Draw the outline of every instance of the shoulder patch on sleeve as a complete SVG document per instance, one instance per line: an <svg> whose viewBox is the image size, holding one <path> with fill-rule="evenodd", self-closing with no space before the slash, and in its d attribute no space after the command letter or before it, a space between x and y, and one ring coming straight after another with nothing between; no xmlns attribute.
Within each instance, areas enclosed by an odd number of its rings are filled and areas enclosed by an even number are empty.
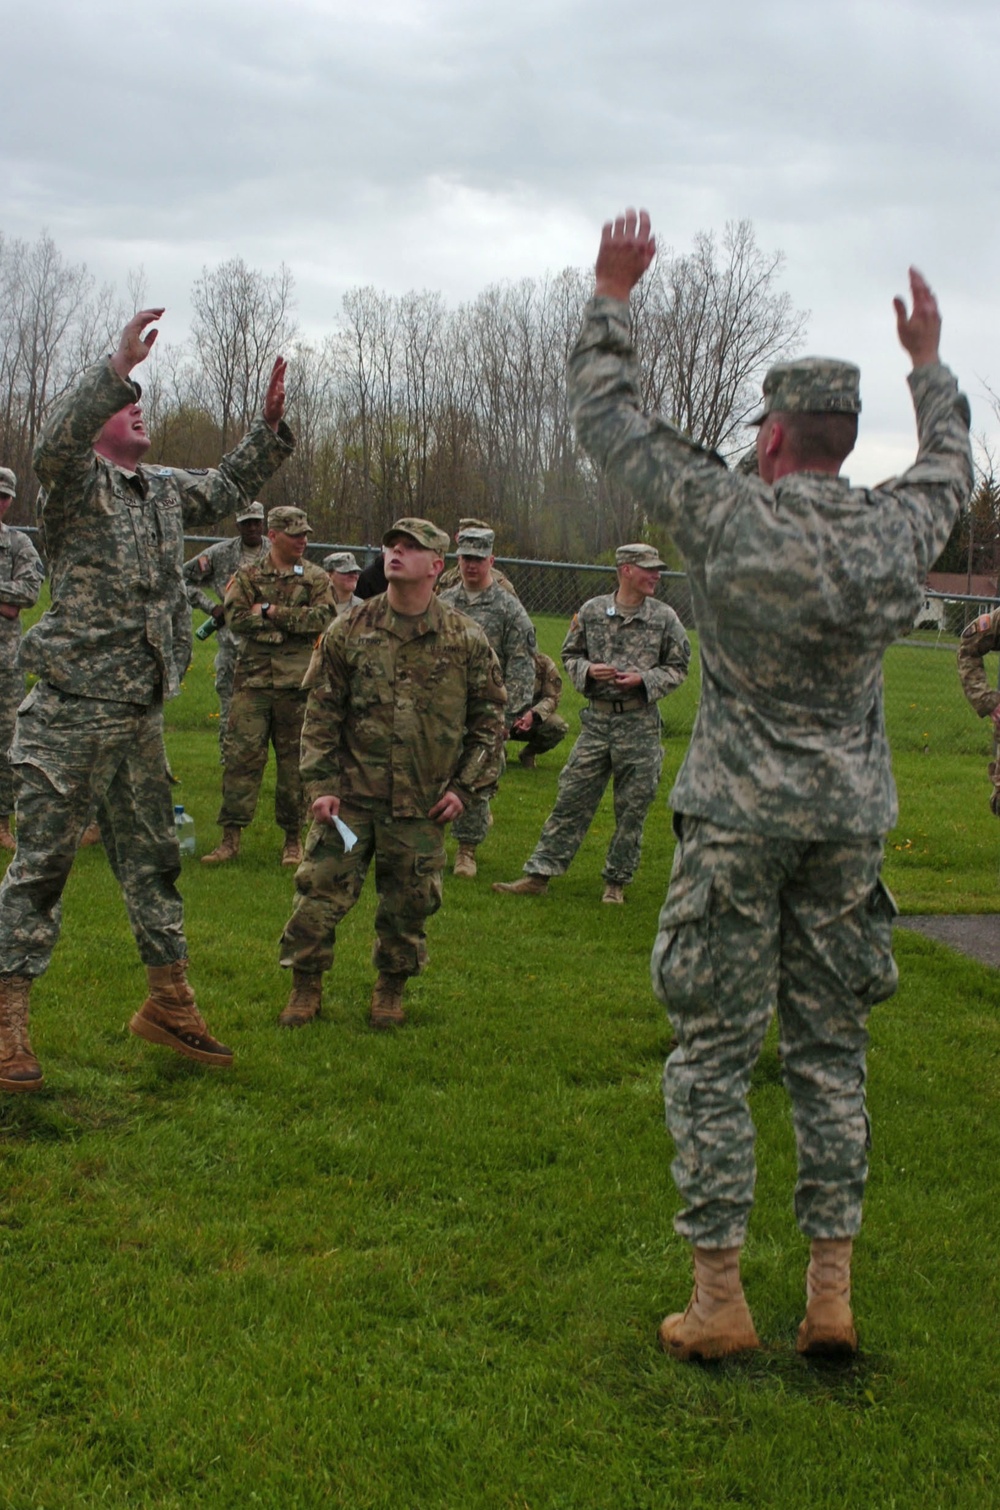
<svg viewBox="0 0 1000 1510"><path fill-rule="evenodd" d="M962 638L968 638L988 631L991 627L992 617L990 614L984 614L979 616L968 624L962 632Z"/></svg>

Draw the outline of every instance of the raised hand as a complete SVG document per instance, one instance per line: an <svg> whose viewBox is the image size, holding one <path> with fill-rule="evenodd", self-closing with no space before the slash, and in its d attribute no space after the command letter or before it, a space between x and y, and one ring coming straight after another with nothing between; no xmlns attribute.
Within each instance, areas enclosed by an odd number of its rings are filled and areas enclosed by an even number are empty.
<svg viewBox="0 0 1000 1510"><path fill-rule="evenodd" d="M935 296L922 276L915 268L910 267L909 278L913 306L912 313L907 314L905 300L896 296L893 301L896 315L898 336L901 344L911 357L914 368L939 362L941 319Z"/></svg>
<svg viewBox="0 0 1000 1510"><path fill-rule="evenodd" d="M111 357L112 366L120 376L127 379L133 368L145 361L158 335L158 329L153 329L144 335L145 328L163 316L164 307L147 309L137 312L122 330L117 351Z"/></svg>
<svg viewBox="0 0 1000 1510"><path fill-rule="evenodd" d="M596 265L596 294L627 301L632 288L637 284L653 260L656 250L655 238L651 235L650 218L645 210L638 212L630 208L612 222L604 224Z"/></svg>
<svg viewBox="0 0 1000 1510"><path fill-rule="evenodd" d="M285 379L287 368L286 360L279 356L275 361L271 372L263 404L263 417L269 427L276 431L284 413L285 397Z"/></svg>

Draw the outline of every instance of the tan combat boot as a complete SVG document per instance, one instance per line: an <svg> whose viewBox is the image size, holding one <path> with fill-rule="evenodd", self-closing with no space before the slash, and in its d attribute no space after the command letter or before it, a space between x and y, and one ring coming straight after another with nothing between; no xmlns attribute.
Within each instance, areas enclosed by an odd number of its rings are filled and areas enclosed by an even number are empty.
<svg viewBox="0 0 1000 1510"><path fill-rule="evenodd" d="M473 879L477 873L477 864L475 856L475 846L460 845L456 854L453 866L453 873L456 877Z"/></svg>
<svg viewBox="0 0 1000 1510"><path fill-rule="evenodd" d="M713 1250L695 1246L693 1250L695 1284L691 1299L685 1312L667 1316L658 1329L660 1345L674 1358L684 1361L694 1358L715 1359L759 1347L759 1342L740 1282L739 1267L740 1248Z"/></svg>
<svg viewBox="0 0 1000 1510"><path fill-rule="evenodd" d="M101 836L99 824L95 821L87 826L82 835L79 843L79 847L88 847L101 842Z"/></svg>
<svg viewBox="0 0 1000 1510"><path fill-rule="evenodd" d="M240 852L241 836L241 829L237 826L230 825L223 828L223 837L217 848L201 857L201 863L212 865L228 862L238 857Z"/></svg>
<svg viewBox="0 0 1000 1510"><path fill-rule="evenodd" d="M519 763L523 768L532 770L536 768L536 756L532 751L526 748L521 753L519 757Z"/></svg>
<svg viewBox="0 0 1000 1510"><path fill-rule="evenodd" d="M10 822L10 814L0 817L0 848L13 852L16 848L16 841L11 831Z"/></svg>
<svg viewBox="0 0 1000 1510"><path fill-rule="evenodd" d="M298 832L286 833L280 862L283 867L297 866L303 862L303 847Z"/></svg>
<svg viewBox="0 0 1000 1510"><path fill-rule="evenodd" d="M134 1014L129 1024L131 1032L150 1042L165 1046L189 1058L214 1067L224 1068L232 1066L233 1052L212 1037L203 1018L196 1007L194 994L186 978L187 960L180 960L167 965L146 967L150 993L139 1011Z"/></svg>
<svg viewBox="0 0 1000 1510"><path fill-rule="evenodd" d="M308 973L293 969L293 987L286 1006L279 1016L278 1025L285 1028L297 1028L303 1026L320 1015L322 998L322 974Z"/></svg>
<svg viewBox="0 0 1000 1510"><path fill-rule="evenodd" d="M623 905L625 901L623 886L621 884L608 882L605 885L601 900L602 904Z"/></svg>
<svg viewBox="0 0 1000 1510"><path fill-rule="evenodd" d="M39 1063L33 1052L28 1035L28 1018L31 978L23 976L2 976L0 980L0 1090L11 1092L35 1091L43 1086L43 1076Z"/></svg>
<svg viewBox="0 0 1000 1510"><path fill-rule="evenodd" d="M796 1346L799 1353L814 1356L849 1356L857 1351L858 1342L850 1304L850 1265L852 1249L852 1238L835 1240L813 1239L806 1279L807 1297L806 1315L798 1330Z"/></svg>
<svg viewBox="0 0 1000 1510"><path fill-rule="evenodd" d="M403 994L408 977L401 974L380 972L373 990L370 1007L369 1026L377 1030L390 1029L405 1024L406 1014L402 1005Z"/></svg>
<svg viewBox="0 0 1000 1510"><path fill-rule="evenodd" d="M496 892L519 895L538 895L543 894L547 891L548 877L534 874L528 874L513 882L492 882L492 890Z"/></svg>

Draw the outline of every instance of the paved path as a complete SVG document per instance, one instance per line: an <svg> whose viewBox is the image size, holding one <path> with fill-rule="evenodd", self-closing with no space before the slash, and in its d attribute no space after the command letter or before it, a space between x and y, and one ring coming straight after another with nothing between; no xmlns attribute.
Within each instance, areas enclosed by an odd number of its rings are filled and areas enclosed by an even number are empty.
<svg viewBox="0 0 1000 1510"><path fill-rule="evenodd" d="M932 939L995 968L1000 968L1000 914L972 914L968 915L917 915L901 916L896 919L896 926L919 932Z"/></svg>

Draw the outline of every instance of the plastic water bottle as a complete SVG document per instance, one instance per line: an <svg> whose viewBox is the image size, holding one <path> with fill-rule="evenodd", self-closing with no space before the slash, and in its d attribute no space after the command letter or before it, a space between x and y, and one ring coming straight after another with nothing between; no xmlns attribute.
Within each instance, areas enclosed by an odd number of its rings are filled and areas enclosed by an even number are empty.
<svg viewBox="0 0 1000 1510"><path fill-rule="evenodd" d="M195 825L193 817L185 811L183 805L174 805L174 822L180 850L182 855L194 856L196 852L196 842Z"/></svg>

